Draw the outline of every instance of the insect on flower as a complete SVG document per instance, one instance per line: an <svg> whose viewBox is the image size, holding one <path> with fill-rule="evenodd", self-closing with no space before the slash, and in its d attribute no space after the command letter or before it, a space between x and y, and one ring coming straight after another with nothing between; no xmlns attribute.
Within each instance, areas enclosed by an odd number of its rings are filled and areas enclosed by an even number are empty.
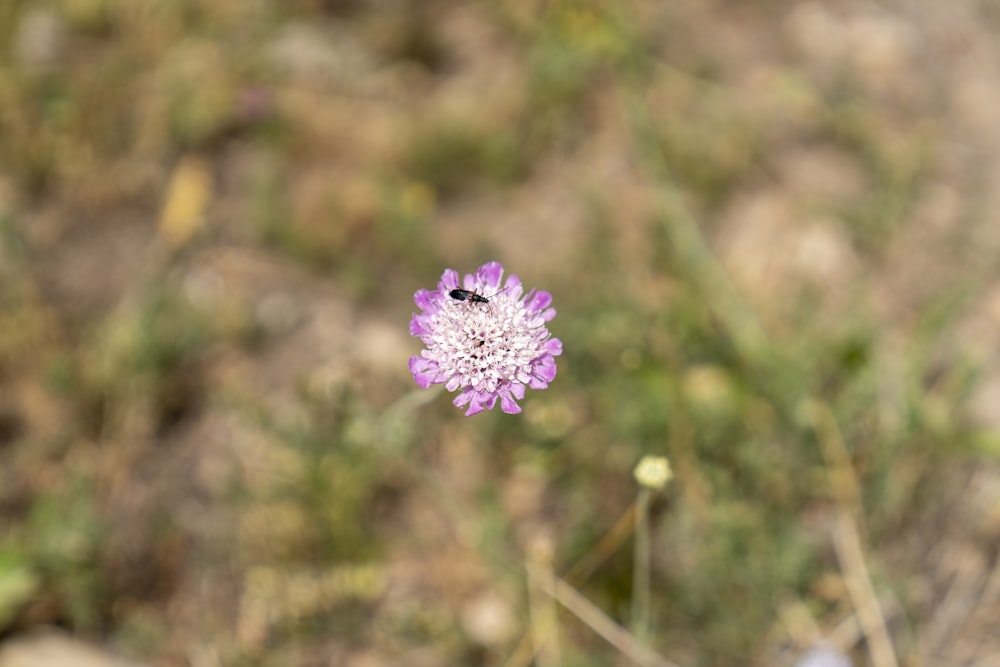
<svg viewBox="0 0 1000 667"><path fill-rule="evenodd" d="M487 297L483 296L474 291L456 288L449 291L449 296L453 299L459 301L467 301L470 303L477 303L488 304L490 299L507 290L509 286Z"/></svg>
<svg viewBox="0 0 1000 667"><path fill-rule="evenodd" d="M410 324L410 333L424 343L425 349L409 360L409 368L419 386L426 388L434 384L445 384L448 391L459 391L453 402L458 407L467 407L465 415L471 415L494 407L499 399L502 411L513 414L522 412L517 402L525 397L526 387L544 390L556 375L555 357L562 353L562 342L552 337L546 325L557 313L550 305L553 299L547 291L531 290L526 295L516 274L508 276L502 289L503 266L497 262L491 262L479 268L476 273L465 275L460 286L458 273L451 269L445 270L436 290L418 290L414 298L421 312L414 314ZM455 308L454 303L489 304L489 308Z"/></svg>

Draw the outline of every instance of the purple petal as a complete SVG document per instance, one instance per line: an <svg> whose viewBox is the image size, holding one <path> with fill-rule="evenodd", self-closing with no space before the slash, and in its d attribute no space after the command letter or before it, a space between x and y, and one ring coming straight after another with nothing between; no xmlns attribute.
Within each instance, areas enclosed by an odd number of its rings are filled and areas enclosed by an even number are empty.
<svg viewBox="0 0 1000 667"><path fill-rule="evenodd" d="M530 377L527 383L531 388L535 390L539 390L546 389L549 385L549 381L542 375L536 373Z"/></svg>
<svg viewBox="0 0 1000 667"><path fill-rule="evenodd" d="M494 261L483 265L476 271L476 278L481 285L489 289L494 290L499 286L503 271L503 266L498 262Z"/></svg>
<svg viewBox="0 0 1000 667"><path fill-rule="evenodd" d="M414 301L419 308L424 311L429 311L434 309L434 304L430 297L431 292L425 289L419 289L414 296Z"/></svg>
<svg viewBox="0 0 1000 667"><path fill-rule="evenodd" d="M557 370L554 360L550 355L546 355L536 361L532 368L533 375L529 385L533 389L545 389L554 378Z"/></svg>
<svg viewBox="0 0 1000 667"><path fill-rule="evenodd" d="M409 369L413 376L416 383L423 388L429 388L434 382L434 378L438 371L436 362L430 361L420 356L412 356L409 361Z"/></svg>
<svg viewBox="0 0 1000 667"><path fill-rule="evenodd" d="M511 383L509 388L512 395L519 400L523 399L525 396L525 386L520 383Z"/></svg>
<svg viewBox="0 0 1000 667"><path fill-rule="evenodd" d="M469 406L465 414L467 416L479 413L486 409L491 409L495 406L497 398L495 394L489 392L477 391L470 388L461 395L462 400L460 404L458 397L453 402L456 406L460 407L468 402Z"/></svg>
<svg viewBox="0 0 1000 667"><path fill-rule="evenodd" d="M548 388L550 380L547 380L545 376L537 373L529 378L528 385L535 390L540 390Z"/></svg>
<svg viewBox="0 0 1000 667"><path fill-rule="evenodd" d="M551 338L545 342L544 347L545 351L554 356L558 356L562 354L563 349L561 340L556 338Z"/></svg>
<svg viewBox="0 0 1000 667"><path fill-rule="evenodd" d="M504 413L511 414L518 414L523 410L510 395L510 392L504 392L500 395L501 403L501 408Z"/></svg>
<svg viewBox="0 0 1000 667"><path fill-rule="evenodd" d="M531 377L528 382L529 387L535 390L542 390L548 388L548 383L536 377Z"/></svg>
<svg viewBox="0 0 1000 667"><path fill-rule="evenodd" d="M453 289L457 289L459 285L458 281L459 277L457 271L449 268L444 271L441 278L439 286L439 291L442 293L446 293Z"/></svg>
<svg viewBox="0 0 1000 667"><path fill-rule="evenodd" d="M541 319L545 322L551 321L556 315L556 310L553 308L546 308L541 314Z"/></svg>
<svg viewBox="0 0 1000 667"><path fill-rule="evenodd" d="M546 354L533 366L533 370L536 376L550 383L554 378L556 374L556 366L554 358L550 355Z"/></svg>
<svg viewBox="0 0 1000 667"><path fill-rule="evenodd" d="M422 337L432 333L432 320L427 314L414 314L410 322L410 335Z"/></svg>
<svg viewBox="0 0 1000 667"><path fill-rule="evenodd" d="M465 416L471 416L478 413L483 411L484 409L477 393L470 401L468 408L465 413Z"/></svg>
<svg viewBox="0 0 1000 667"><path fill-rule="evenodd" d="M455 406L460 408L469 403L476 391L471 388L467 388L460 393L453 399L453 403Z"/></svg>
<svg viewBox="0 0 1000 667"><path fill-rule="evenodd" d="M526 301L525 306L529 313L535 314L545 309L551 304L552 300L551 294L545 291L537 291L536 293L530 294Z"/></svg>

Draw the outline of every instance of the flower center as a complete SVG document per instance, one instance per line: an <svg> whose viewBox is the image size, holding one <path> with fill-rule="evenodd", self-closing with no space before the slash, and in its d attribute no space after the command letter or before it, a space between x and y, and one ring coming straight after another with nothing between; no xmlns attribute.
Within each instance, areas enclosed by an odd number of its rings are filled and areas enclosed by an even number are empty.
<svg viewBox="0 0 1000 667"><path fill-rule="evenodd" d="M493 392L501 382L527 381L531 362L539 356L544 329L530 327L523 306L520 302L498 298L486 304L466 302L449 302L438 315L437 330L440 334L434 337L434 349L429 350L442 369L461 385Z"/></svg>

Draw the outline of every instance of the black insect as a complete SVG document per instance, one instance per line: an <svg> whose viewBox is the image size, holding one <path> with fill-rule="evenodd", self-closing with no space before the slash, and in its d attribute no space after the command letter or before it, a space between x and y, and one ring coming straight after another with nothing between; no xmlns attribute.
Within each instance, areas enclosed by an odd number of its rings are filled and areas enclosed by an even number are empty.
<svg viewBox="0 0 1000 667"><path fill-rule="evenodd" d="M479 303L488 304L490 298L492 298L509 288L505 288L487 297L481 295L476 292L463 289L452 289L449 293L450 297L458 301L468 301L471 303Z"/></svg>

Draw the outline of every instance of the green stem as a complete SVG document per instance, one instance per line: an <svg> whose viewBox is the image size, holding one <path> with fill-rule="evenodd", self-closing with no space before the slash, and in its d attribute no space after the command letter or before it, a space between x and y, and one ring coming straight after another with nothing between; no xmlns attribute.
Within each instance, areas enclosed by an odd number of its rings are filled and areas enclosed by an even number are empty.
<svg viewBox="0 0 1000 667"><path fill-rule="evenodd" d="M631 619L632 631L638 641L644 645L648 644L650 621L650 537L648 514L651 492L649 488L640 486L636 505L633 582Z"/></svg>

